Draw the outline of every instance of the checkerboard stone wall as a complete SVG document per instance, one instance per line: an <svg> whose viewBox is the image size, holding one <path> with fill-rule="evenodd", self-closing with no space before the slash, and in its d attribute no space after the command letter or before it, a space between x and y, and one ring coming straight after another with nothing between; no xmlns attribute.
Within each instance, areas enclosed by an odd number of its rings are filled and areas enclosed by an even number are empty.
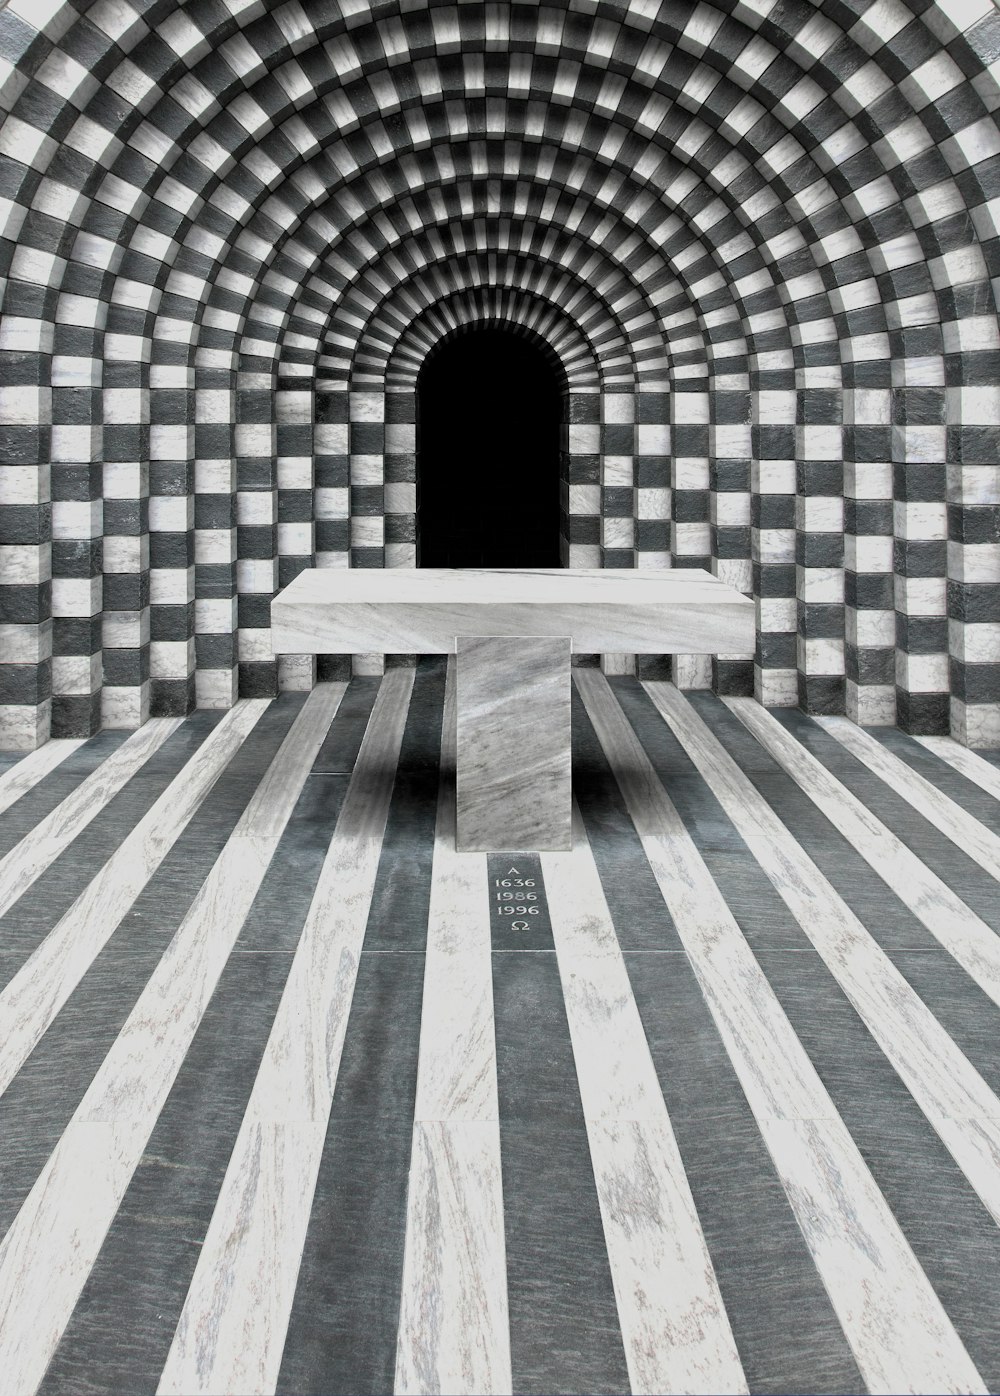
<svg viewBox="0 0 1000 1396"><path fill-rule="evenodd" d="M996 312L1000 15L991 0L832 3L569 0L548 6L381 0L8 0L0 20L0 744L17 747L288 688L345 673L343 659L272 655L269 599L304 566L412 566L415 556L416 376L437 342L475 322L505 323L546 343L564 378L562 559L571 566L706 567L754 597L758 626L755 656L642 658L639 671L732 692L988 745L1000 743L1000 347ZM604 656L606 669L632 668L631 656Z"/></svg>

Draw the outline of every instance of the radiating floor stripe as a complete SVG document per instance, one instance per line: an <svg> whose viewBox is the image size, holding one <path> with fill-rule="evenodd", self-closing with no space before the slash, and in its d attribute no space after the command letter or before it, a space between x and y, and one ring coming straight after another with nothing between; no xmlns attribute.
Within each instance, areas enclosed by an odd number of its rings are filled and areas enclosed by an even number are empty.
<svg viewBox="0 0 1000 1396"><path fill-rule="evenodd" d="M573 852L541 855L557 953L616 1294L632 1393L746 1392L748 1388L666 1108L579 811L574 811Z"/></svg>
<svg viewBox="0 0 1000 1396"><path fill-rule="evenodd" d="M455 692L453 663L449 663L441 751L441 778L435 840L397 1354L394 1390L398 1393L510 1393L512 1384L509 1338L491 962L490 913L486 894L487 859L484 853L458 853L455 848Z"/></svg>
<svg viewBox="0 0 1000 1396"><path fill-rule="evenodd" d="M99 812L0 920L3 950L0 956L0 991L8 983L87 888L97 870L103 867L193 756L225 714L221 711L205 711L191 715L157 752ZM26 815L37 794L50 801L56 781L66 791L66 778L75 773L77 784L86 772L79 769L84 753L79 751L11 812ZM86 747L97 746L97 739L91 739ZM255 728L254 747L259 743Z"/></svg>
<svg viewBox="0 0 1000 1396"><path fill-rule="evenodd" d="M784 709L773 712L780 725L844 787L944 884L949 887L994 932L1000 934L1000 885L970 854L939 831L898 792L846 749L811 716L796 710ZM970 812L989 828L994 824L993 814L979 799L979 808ZM853 849L844 844L839 855L845 865L857 862ZM956 773L940 768L949 785L959 779ZM947 786L934 781L930 773L924 772L944 794L951 794ZM826 819L814 805L812 812L825 825ZM966 802L957 796L953 802L969 810ZM935 762L928 752L920 752L925 761ZM920 928L922 941L926 936L925 927Z"/></svg>
<svg viewBox="0 0 1000 1396"><path fill-rule="evenodd" d="M0 917L8 910L178 728L184 719L178 718L152 719L132 734L90 775L0 861Z"/></svg>
<svg viewBox="0 0 1000 1396"><path fill-rule="evenodd" d="M349 777L316 776L317 758L307 779L124 1196L39 1390L39 1396L80 1396L91 1391L87 1375L99 1372L100 1395L155 1392L222 1183L346 790ZM272 706L180 842L197 858L193 837L199 830L210 839L213 819L226 820L221 839L213 840L214 862L306 700L306 694L284 693ZM349 685L324 745L342 751L353 765L376 694L365 682ZM190 905L191 892L159 938L159 955ZM86 986L82 986L46 1037L53 1035ZM194 865L192 887L197 886L211 868ZM290 1383L281 1388L303 1393L309 1388ZM155 957L145 971L143 983L155 967Z"/></svg>
<svg viewBox="0 0 1000 1396"><path fill-rule="evenodd" d="M271 704L224 771L31 1053L0 1100L0 1237L13 1221L167 946L296 716L305 695L288 695ZM3 927L20 930L28 902L42 912L47 893L54 883L58 907L63 907L61 882L81 864L81 851L94 842L96 826L107 823L106 812L10 913ZM192 754L225 713L206 710L191 717L156 759L158 767L167 765L167 750L174 771ZM102 837L102 855L83 862L84 879L106 860L111 845ZM120 839L132 825L118 816L105 834ZM134 804L131 786L121 795L123 817ZM157 773L157 792L167 784L163 771ZM146 768L138 779L150 784Z"/></svg>
<svg viewBox="0 0 1000 1396"><path fill-rule="evenodd" d="M735 856L718 852L717 830L726 817L699 775L691 774L681 813L794 1028L826 1085L890 1207L990 1391L996 1391L1000 1343L988 1296L1000 1282L1000 1231L800 929L783 941L771 935L772 924L791 914L748 851L741 861L765 883L765 896L743 896ZM785 774L767 774L778 767L718 698L707 694L684 695L727 746L796 836L808 831L808 848L892 959L981 1072L1000 1059L997 1010L913 918ZM614 681L617 697L668 791L674 794L663 764L679 768L682 749L636 681ZM835 743L817 728L815 752L825 758ZM809 1375L776 1390L816 1390ZM854 901L854 887L867 879L876 894ZM901 956L892 945L925 945L929 948ZM847 768L856 766L853 756L832 754ZM1000 1084L995 1069L986 1078L996 1093ZM847 1384L817 1389L863 1389ZM733 1319L739 1341L747 1333ZM980 1277L977 1286L967 1284L970 1273ZM879 783L861 771L867 787Z"/></svg>
<svg viewBox="0 0 1000 1396"><path fill-rule="evenodd" d="M45 1030L115 930L223 770L267 708L268 700L243 700L230 710L69 909L0 993L0 1094L4 1092Z"/></svg>
<svg viewBox="0 0 1000 1396"><path fill-rule="evenodd" d="M11 1396L33 1393L64 1330L235 941L343 693L343 685L323 685L313 691L157 967L0 1248L0 1366ZM249 700L234 709L235 730L257 718L268 700Z"/></svg>
<svg viewBox="0 0 1000 1396"><path fill-rule="evenodd" d="M574 1053L550 920L541 860L537 852L487 855L487 885L482 889L490 907L493 992L512 1379L517 1396L546 1396L554 1390L596 1390L604 1396L627 1396L630 1385ZM504 894L514 892L512 879L522 879L530 913L522 920L503 914Z"/></svg>
<svg viewBox="0 0 1000 1396"><path fill-rule="evenodd" d="M0 815L4 812L83 744L84 739L53 739L17 761L0 775Z"/></svg>
<svg viewBox="0 0 1000 1396"><path fill-rule="evenodd" d="M689 704L671 683L644 684L649 696L699 770L714 795L905 1084L996 1222L1000 1225L1000 1101L856 917Z"/></svg>
<svg viewBox="0 0 1000 1396"><path fill-rule="evenodd" d="M385 676L320 876L226 1175L159 1384L160 1393L271 1392L275 1390L342 1050L413 680L413 670L396 669Z"/></svg>
<svg viewBox="0 0 1000 1396"><path fill-rule="evenodd" d="M426 938L427 932L445 670L444 655L418 662L331 1112L277 1385L278 1391L305 1396L374 1396L391 1391L394 1371Z"/></svg>
<svg viewBox="0 0 1000 1396"><path fill-rule="evenodd" d="M130 734L125 731L104 729L88 739L6 811L0 822L0 858L7 856L25 836L29 834L65 800L113 753L121 747Z"/></svg>
<svg viewBox="0 0 1000 1396"><path fill-rule="evenodd" d="M867 1385L873 1393L905 1390L984 1391L984 1385L760 968L602 676L579 668L574 675L588 712L618 780L646 852L794 1210Z"/></svg>
<svg viewBox="0 0 1000 1396"><path fill-rule="evenodd" d="M813 1392L862 1393L864 1384L687 955L682 947L636 831L578 694L574 694L574 754L575 788L647 1040L750 1389L762 1393ZM673 771L691 767L634 679L613 681L614 692L635 725L633 694L663 739L658 745L657 770L666 785ZM740 924L746 934L764 930L785 908L761 873L767 893L742 907ZM776 957L801 964L802 952L792 950Z"/></svg>
<svg viewBox="0 0 1000 1396"><path fill-rule="evenodd" d="M995 878L1000 879L1000 837L969 814L929 781L887 749L871 735L845 717L817 716L812 719L915 809L924 818Z"/></svg>
<svg viewBox="0 0 1000 1396"><path fill-rule="evenodd" d="M772 716L753 700L729 698L723 700L761 744L768 750L831 823L992 1000L1000 1006L1000 938L960 897L848 790Z"/></svg>
<svg viewBox="0 0 1000 1396"><path fill-rule="evenodd" d="M973 782L996 799L1000 801L1000 770L975 752L963 746L950 737L917 735L913 738L938 758L946 762L967 779Z"/></svg>

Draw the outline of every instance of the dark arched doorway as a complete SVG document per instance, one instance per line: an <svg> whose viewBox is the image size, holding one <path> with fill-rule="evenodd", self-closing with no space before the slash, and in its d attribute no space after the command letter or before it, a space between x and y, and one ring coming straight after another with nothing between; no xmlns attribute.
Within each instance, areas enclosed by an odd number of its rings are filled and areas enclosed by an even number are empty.
<svg viewBox="0 0 1000 1396"><path fill-rule="evenodd" d="M508 329L476 325L449 338L428 356L418 378L418 502L417 515L418 565L424 567L559 567L560 502L559 460L562 378L550 355L535 340Z"/></svg>

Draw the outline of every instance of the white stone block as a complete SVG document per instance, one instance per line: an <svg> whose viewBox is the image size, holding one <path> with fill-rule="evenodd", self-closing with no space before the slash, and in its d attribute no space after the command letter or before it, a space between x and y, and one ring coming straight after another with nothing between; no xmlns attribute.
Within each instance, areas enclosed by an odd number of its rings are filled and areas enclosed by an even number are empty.
<svg viewBox="0 0 1000 1396"><path fill-rule="evenodd" d="M994 749L1000 747L1000 703L967 704L961 700L952 698L950 706L951 737L971 748Z"/></svg>
<svg viewBox="0 0 1000 1396"><path fill-rule="evenodd" d="M896 685L912 693L937 692L947 692L950 688L948 654L909 654L898 650L895 657L896 665Z"/></svg>
<svg viewBox="0 0 1000 1396"><path fill-rule="evenodd" d="M846 715L860 726L870 727L893 726L896 722L896 696L895 687L890 685L860 685L848 679L846 686Z"/></svg>
<svg viewBox="0 0 1000 1396"><path fill-rule="evenodd" d="M59 695L89 695L95 693L100 689L102 680L102 656L99 652L92 655L54 656L52 662L52 685L53 693Z"/></svg>
<svg viewBox="0 0 1000 1396"><path fill-rule="evenodd" d="M52 581L52 617L67 617L71 616L86 617L96 615L101 611L103 593L102 578L57 578Z"/></svg>
<svg viewBox="0 0 1000 1396"><path fill-rule="evenodd" d="M149 718L149 684L147 682L133 687L120 687L104 686L101 691L101 722L103 727L111 729L135 730Z"/></svg>
<svg viewBox="0 0 1000 1396"><path fill-rule="evenodd" d="M18 751L25 752L34 750L49 739L51 720L51 700L47 699L36 705L0 704L0 751Z"/></svg>
<svg viewBox="0 0 1000 1396"><path fill-rule="evenodd" d="M235 667L215 670L197 670L195 674L196 707L212 709L227 709L233 706L238 696L238 671Z"/></svg>
<svg viewBox="0 0 1000 1396"><path fill-rule="evenodd" d="M316 655L281 655L278 660L278 687L281 692L310 692L316 684Z"/></svg>

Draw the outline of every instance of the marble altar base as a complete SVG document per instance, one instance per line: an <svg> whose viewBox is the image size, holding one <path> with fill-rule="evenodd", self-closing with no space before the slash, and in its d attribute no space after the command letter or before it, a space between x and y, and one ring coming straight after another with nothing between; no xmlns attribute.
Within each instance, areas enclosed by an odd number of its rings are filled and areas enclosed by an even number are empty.
<svg viewBox="0 0 1000 1396"><path fill-rule="evenodd" d="M456 758L457 847L460 851L509 850L567 851L571 849L571 641L568 637L458 636L456 642L457 743Z"/></svg>

